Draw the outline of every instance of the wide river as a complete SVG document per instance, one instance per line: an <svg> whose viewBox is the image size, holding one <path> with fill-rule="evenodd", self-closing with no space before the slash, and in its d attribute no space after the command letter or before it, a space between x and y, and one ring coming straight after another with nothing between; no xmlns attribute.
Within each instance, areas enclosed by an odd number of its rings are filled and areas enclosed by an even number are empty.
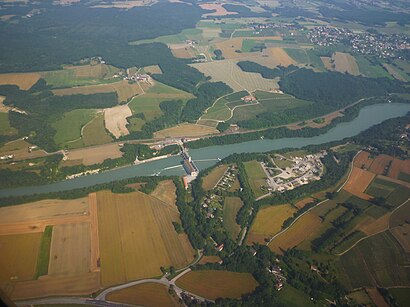
<svg viewBox="0 0 410 307"><path fill-rule="evenodd" d="M402 116L410 111L410 104L406 104L391 103L389 104L380 104L364 107L356 118L350 122L341 123L327 132L319 136L304 138L284 138L272 140L264 139L228 145L214 146L191 150L189 152L199 169L204 169L217 163L217 158L224 158L234 153L255 152L264 152L286 148L300 148L309 145L315 145L335 141L354 136L370 127L388 119ZM15 188L0 190L0 197L17 196L46 193L75 189L137 176L143 176L152 175L158 173L162 175L183 175L184 171L181 165L181 157L171 157L165 159L149 162L143 164L124 167L107 171L99 174L91 175L40 186Z"/></svg>

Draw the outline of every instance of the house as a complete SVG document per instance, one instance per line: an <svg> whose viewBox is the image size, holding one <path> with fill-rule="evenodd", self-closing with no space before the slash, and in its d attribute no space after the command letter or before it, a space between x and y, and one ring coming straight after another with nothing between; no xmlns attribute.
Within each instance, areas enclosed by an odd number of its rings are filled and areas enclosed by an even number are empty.
<svg viewBox="0 0 410 307"><path fill-rule="evenodd" d="M255 101L256 99L254 96L250 95L246 96L245 96L241 98L241 100L247 103L250 102Z"/></svg>

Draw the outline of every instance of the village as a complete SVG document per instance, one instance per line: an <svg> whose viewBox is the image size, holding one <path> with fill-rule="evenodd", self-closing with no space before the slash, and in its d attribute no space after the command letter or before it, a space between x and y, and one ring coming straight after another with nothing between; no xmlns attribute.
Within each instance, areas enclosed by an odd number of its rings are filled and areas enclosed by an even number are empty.
<svg viewBox="0 0 410 307"><path fill-rule="evenodd" d="M303 157L286 157L282 155L276 154L275 159L270 158L271 163L260 162L262 168L267 176L265 180L269 194L273 192L278 192L282 193L289 190L292 190L300 186L308 184L310 182L320 180L324 170L324 166L320 159L327 155L326 151L323 151L315 155L310 154ZM288 166L280 168L275 162L275 160L283 162Z"/></svg>

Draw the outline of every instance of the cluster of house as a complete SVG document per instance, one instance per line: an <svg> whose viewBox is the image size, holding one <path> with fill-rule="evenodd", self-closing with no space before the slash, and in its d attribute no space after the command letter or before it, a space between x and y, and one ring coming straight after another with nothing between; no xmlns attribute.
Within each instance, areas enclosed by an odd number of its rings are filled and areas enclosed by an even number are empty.
<svg viewBox="0 0 410 307"><path fill-rule="evenodd" d="M236 165L230 165L223 175L219 180L217 183L214 188L216 190L225 190L223 191L230 189L235 180L236 180L237 172L238 171Z"/></svg>
<svg viewBox="0 0 410 307"><path fill-rule="evenodd" d="M215 194L210 194L212 195L207 195L204 199L201 205L204 211L205 215L207 219L212 219L216 217L221 221L219 222L223 222L223 218L219 215L218 209L222 209L222 205L220 204L221 198Z"/></svg>
<svg viewBox="0 0 410 307"><path fill-rule="evenodd" d="M122 72L120 71L119 73L114 75L115 78L120 77L122 77L124 81L125 80L137 82L149 82L150 80L150 76L147 74L141 74L137 72L133 74L129 74L126 76L122 76Z"/></svg>
<svg viewBox="0 0 410 307"><path fill-rule="evenodd" d="M404 34L392 34L390 35L370 32L366 31L361 33L355 33L345 28L340 28L324 26L316 27L310 30L308 37L312 43L322 46L331 46L339 44L343 44L351 47L355 53L370 55L374 55L383 58L402 58L397 54L401 51L410 50L410 40L408 36Z"/></svg>
<svg viewBox="0 0 410 307"><path fill-rule="evenodd" d="M280 291L286 283L286 277L283 275L282 270L279 266L280 261L277 257L274 264L270 263L269 264L266 268L266 270L270 273L275 276L275 289L278 291ZM251 248L251 252L254 257L257 253L254 248Z"/></svg>

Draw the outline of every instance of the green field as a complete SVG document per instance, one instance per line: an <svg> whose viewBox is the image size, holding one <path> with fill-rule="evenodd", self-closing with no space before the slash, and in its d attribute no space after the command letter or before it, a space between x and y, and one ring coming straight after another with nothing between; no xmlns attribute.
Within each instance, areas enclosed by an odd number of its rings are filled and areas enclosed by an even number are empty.
<svg viewBox="0 0 410 307"><path fill-rule="evenodd" d="M257 198L267 193L267 190L263 191L260 187L266 187L266 185L265 181L266 175L259 162L255 160L247 162L244 163L244 164L249 183L256 198Z"/></svg>
<svg viewBox="0 0 410 307"><path fill-rule="evenodd" d="M397 206L401 204L405 201L410 197L410 189L406 187L402 186L398 186L391 194L387 199L387 203L392 205L393 206Z"/></svg>
<svg viewBox="0 0 410 307"><path fill-rule="evenodd" d="M4 113L0 112L0 135L13 135L17 133L17 130L14 128L10 126L9 118L8 117L8 113Z"/></svg>
<svg viewBox="0 0 410 307"><path fill-rule="evenodd" d="M310 62L309 56L308 55L305 49L288 48L284 48L285 52L295 61L300 64L309 64Z"/></svg>
<svg viewBox="0 0 410 307"><path fill-rule="evenodd" d="M389 181L383 180L379 178L375 178L371 183L366 190L365 193L375 197L382 197L386 199L388 198L388 197L398 186L397 184Z"/></svg>
<svg viewBox="0 0 410 307"><path fill-rule="evenodd" d="M261 91L256 91L255 95L258 100L259 104L247 107L239 108L235 110L234 115L229 121L231 123L235 123L246 120L256 119L258 114L267 113L275 113L279 114L290 109L307 106L311 105L311 102L306 101L295 98L289 95L278 94Z"/></svg>
<svg viewBox="0 0 410 307"><path fill-rule="evenodd" d="M299 306L316 306L310 299L310 297L305 293L297 289L296 289L290 285L285 285L282 290L278 292L278 297L280 302L284 306L296 307Z"/></svg>
<svg viewBox="0 0 410 307"><path fill-rule="evenodd" d="M140 118L132 117L128 119L129 125L127 126L129 131L132 132L136 132L141 131L142 128L145 123L146 123L145 120L144 120Z"/></svg>
<svg viewBox="0 0 410 307"><path fill-rule="evenodd" d="M83 126L92 120L95 116L95 110L85 109L79 109L64 113L63 118L53 124L53 126L56 130L56 133L54 139L56 143L61 146L66 145L70 146L70 142L81 138L81 130Z"/></svg>
<svg viewBox="0 0 410 307"><path fill-rule="evenodd" d="M401 247L392 236L389 232L384 232L367 239L361 242L347 253L340 257L344 268L349 277L352 288L357 288L365 286L371 286L373 278L381 287L404 286L410 286L410 269L407 265L406 256Z"/></svg>
<svg viewBox="0 0 410 307"><path fill-rule="evenodd" d="M357 55L359 56L355 56L357 64L358 64L359 70L361 74L367 77L375 78L379 78L386 77L390 79L394 79L393 78L380 64L374 64L370 62L366 56L362 55Z"/></svg>
<svg viewBox="0 0 410 307"><path fill-rule="evenodd" d="M188 39L195 40L202 40L202 29L198 29L194 28L196 29L186 29L179 33L180 34L161 36L153 39L137 40L139 41L130 42L130 45L136 45L152 43L153 43L176 44L186 42L184 41Z"/></svg>
<svg viewBox="0 0 410 307"><path fill-rule="evenodd" d="M37 265L36 274L36 278L48 274L48 270L50 254L51 244L53 226L46 226L41 240L38 258Z"/></svg>
<svg viewBox="0 0 410 307"><path fill-rule="evenodd" d="M209 108L205 114L200 119L208 119L212 120L225 121L229 119L231 115L231 109L236 106L246 104L240 99L248 94L246 91L240 91L218 99L213 106Z"/></svg>
<svg viewBox="0 0 410 307"><path fill-rule="evenodd" d="M147 90L146 93L133 98L129 104L130 109L132 110L133 114L142 113L144 114L146 120L149 121L153 119L162 115L162 112L159 106L161 102L165 101L174 100L181 100L185 102L189 99L193 97L191 94L164 84L157 82L156 81L155 85Z"/></svg>
<svg viewBox="0 0 410 307"><path fill-rule="evenodd" d="M83 130L83 132L82 139L85 146L98 145L108 143L112 141L113 139L110 135L105 129L104 121L104 117L103 113L99 113Z"/></svg>
<svg viewBox="0 0 410 307"><path fill-rule="evenodd" d="M260 52L261 47L262 48L266 48L266 46L263 40L262 41L260 40L244 39L242 43L242 44L241 52L246 52L244 53L251 52Z"/></svg>
<svg viewBox="0 0 410 307"><path fill-rule="evenodd" d="M226 197L224 202L223 213L223 223L225 228L229 234L232 240L236 240L240 231L240 227L236 222L236 217L240 209L243 205L243 204L242 200L238 197Z"/></svg>
<svg viewBox="0 0 410 307"><path fill-rule="evenodd" d="M400 306L408 306L408 305L410 301L410 287L408 288L392 288L387 291L394 297L399 307Z"/></svg>

